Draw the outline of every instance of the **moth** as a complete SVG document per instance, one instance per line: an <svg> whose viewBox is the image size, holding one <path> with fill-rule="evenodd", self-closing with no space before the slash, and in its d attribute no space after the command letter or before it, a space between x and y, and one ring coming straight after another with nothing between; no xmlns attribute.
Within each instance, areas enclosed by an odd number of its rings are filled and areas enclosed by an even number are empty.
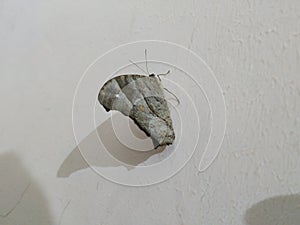
<svg viewBox="0 0 300 225"><path fill-rule="evenodd" d="M164 89L161 82L160 75L166 75L164 74L157 75L153 74L148 75L132 74L126 74L117 76L107 81L101 88L97 99L107 112L111 110L116 110L132 119L135 123L147 136L151 137L154 147L164 146L173 144L175 136L169 109L164 93ZM147 65L147 59L146 61L146 67ZM146 57L146 50L145 55Z"/></svg>

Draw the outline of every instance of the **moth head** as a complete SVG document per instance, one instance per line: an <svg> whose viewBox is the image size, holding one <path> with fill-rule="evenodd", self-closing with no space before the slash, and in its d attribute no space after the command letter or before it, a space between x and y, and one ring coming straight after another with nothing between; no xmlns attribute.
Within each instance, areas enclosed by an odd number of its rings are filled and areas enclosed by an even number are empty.
<svg viewBox="0 0 300 225"><path fill-rule="evenodd" d="M161 81L160 75L161 76L167 75L171 72L170 71L169 69L166 73L158 74L157 75L153 74L153 73L148 76L150 77L156 77Z"/></svg>

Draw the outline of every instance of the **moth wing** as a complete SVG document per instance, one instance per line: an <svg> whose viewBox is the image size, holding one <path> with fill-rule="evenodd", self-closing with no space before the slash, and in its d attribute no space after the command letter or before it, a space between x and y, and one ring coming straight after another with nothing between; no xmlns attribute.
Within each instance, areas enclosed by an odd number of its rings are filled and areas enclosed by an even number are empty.
<svg viewBox="0 0 300 225"><path fill-rule="evenodd" d="M147 79L140 79L136 81L136 86L140 91L143 95L143 99L135 104L135 107L131 111L131 118L151 137L155 147L162 145L167 145L172 144L175 138L175 134L173 129L172 122L170 115L170 111L166 99L165 101L164 91L162 86L160 80L155 77L147 77ZM141 108L145 110L143 112Z"/></svg>
<svg viewBox="0 0 300 225"><path fill-rule="evenodd" d="M147 135L151 137L155 148L159 146L172 144L175 137L172 125L172 121L170 116L170 112L164 96L164 92L160 81L155 77L151 77L140 75L122 75L108 81L101 89L98 98L100 103L104 106L107 111L112 110L117 110L134 120L134 121Z"/></svg>
<svg viewBox="0 0 300 225"><path fill-rule="evenodd" d="M133 104L131 100L129 100L133 95L134 97L134 93L131 93L131 96L128 96L124 93L123 93L122 89L127 86L134 81L145 76L139 75L122 75L117 77L116 77L109 80L104 84L99 93L98 98L99 102L103 105L107 112L108 111L113 110L117 110L124 114L124 115L129 116L131 110L133 106Z"/></svg>

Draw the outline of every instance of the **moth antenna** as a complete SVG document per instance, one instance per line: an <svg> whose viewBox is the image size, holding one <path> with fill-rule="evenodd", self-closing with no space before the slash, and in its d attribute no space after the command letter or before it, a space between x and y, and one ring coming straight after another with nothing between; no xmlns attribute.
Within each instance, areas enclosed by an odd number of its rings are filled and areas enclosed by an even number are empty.
<svg viewBox="0 0 300 225"><path fill-rule="evenodd" d="M147 54L147 49L145 49L145 57L146 65L146 69L149 76L150 74L148 69L148 65Z"/></svg>
<svg viewBox="0 0 300 225"><path fill-rule="evenodd" d="M131 60L129 60L131 63L141 70L146 74L148 73L134 62Z"/></svg>
<svg viewBox="0 0 300 225"><path fill-rule="evenodd" d="M165 90L173 96L174 96L178 104L180 104L180 101L177 96L166 88L162 88Z"/></svg>

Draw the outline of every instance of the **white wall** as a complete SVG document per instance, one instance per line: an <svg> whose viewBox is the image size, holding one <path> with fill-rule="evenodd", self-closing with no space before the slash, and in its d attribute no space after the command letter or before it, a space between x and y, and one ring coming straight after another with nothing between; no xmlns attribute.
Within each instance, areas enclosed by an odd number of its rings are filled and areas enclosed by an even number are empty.
<svg viewBox="0 0 300 225"><path fill-rule="evenodd" d="M78 1L37 1L1 0L0 5L0 98L1 105L0 130L0 225L83 224L127 225L138 224L203 224L207 225L240 224L256 225L283 224L299 224L300 157L300 100L300 0L259 0L223 1L219 0L183 1L146 1L142 0ZM227 108L227 130L220 154L210 168L203 173L196 172L201 152L197 152L184 169L175 176L163 183L147 187L135 188L118 185L107 181L90 170L74 149L76 145L73 134L71 115L73 97L77 83L86 67L97 57L110 49L122 44L143 39L153 39L171 41L190 48L204 59L214 72L223 89Z"/></svg>

